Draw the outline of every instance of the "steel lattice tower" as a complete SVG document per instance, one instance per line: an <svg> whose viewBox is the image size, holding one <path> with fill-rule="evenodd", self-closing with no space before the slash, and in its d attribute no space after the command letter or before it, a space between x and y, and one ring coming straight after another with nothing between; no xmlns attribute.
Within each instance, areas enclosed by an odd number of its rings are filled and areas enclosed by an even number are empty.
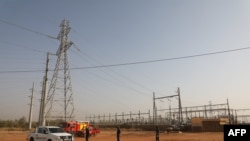
<svg viewBox="0 0 250 141"><path fill-rule="evenodd" d="M68 20L63 20L60 25L61 29L59 33L58 38L60 41L60 45L58 49L56 54L57 56L57 61L55 67L50 84L48 88L48 90L45 108L46 109L45 116L45 120L47 121L55 119L62 119L66 121L75 119L74 118L74 113L73 94L71 80L69 66L68 60L67 51L73 43L74 42L68 41L68 35L70 31L69 22Z"/></svg>

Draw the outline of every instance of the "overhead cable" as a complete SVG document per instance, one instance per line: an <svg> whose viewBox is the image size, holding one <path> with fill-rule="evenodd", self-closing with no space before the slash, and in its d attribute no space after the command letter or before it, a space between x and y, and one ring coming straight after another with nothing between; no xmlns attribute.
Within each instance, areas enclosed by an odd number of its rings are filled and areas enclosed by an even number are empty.
<svg viewBox="0 0 250 141"><path fill-rule="evenodd" d="M33 30L19 25L5 20L0 19L0 22L13 26L15 26L16 27L30 32L43 36L53 39L57 39L58 41L58 38L54 37L44 33Z"/></svg>
<svg viewBox="0 0 250 141"><path fill-rule="evenodd" d="M244 47L246 48L241 48L229 50L220 51L216 52L213 52L201 54L191 55L187 56L177 57L162 59L154 60L142 61L126 63L115 64L105 65L95 66L85 67L71 68L72 70L81 69L85 69L100 68L111 67L122 66L133 65L149 63L153 63L157 62L168 61L184 59L198 57L206 56L211 55L227 53L232 52L239 51L243 50L250 49L250 47Z"/></svg>
<svg viewBox="0 0 250 141"><path fill-rule="evenodd" d="M244 48L240 48L228 50L221 51L215 52L206 53L202 54L191 55L187 56L177 57L162 59L155 60L143 61L134 62L126 63L113 64L107 65L92 66L86 67L80 67L72 68L69 70L79 70L86 69L103 68L112 67L123 66L134 65L150 63L160 62L167 61L177 60L184 59L199 57L213 55L226 53L238 51L250 49L250 47L246 47ZM19 71L17 70L15 71L0 71L0 73L17 73L34 72L41 72L45 70L23 70ZM50 71L52 71L51 69Z"/></svg>

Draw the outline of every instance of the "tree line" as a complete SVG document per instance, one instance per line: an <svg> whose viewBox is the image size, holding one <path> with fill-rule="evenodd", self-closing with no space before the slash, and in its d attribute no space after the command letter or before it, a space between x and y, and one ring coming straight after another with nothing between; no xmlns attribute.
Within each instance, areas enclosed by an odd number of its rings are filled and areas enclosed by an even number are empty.
<svg viewBox="0 0 250 141"><path fill-rule="evenodd" d="M29 123L25 117L24 116L18 119L12 120L1 120L0 118L0 128L8 128L8 130L13 130L19 128L17 129L28 130L29 126ZM48 122L45 123L48 125L60 126L63 121L62 119L54 119L56 120L51 120ZM38 122L32 122L31 128L35 128L39 125Z"/></svg>
<svg viewBox="0 0 250 141"><path fill-rule="evenodd" d="M25 117L21 117L21 118L13 120L1 120L0 118L0 128L17 128L28 129L28 123Z"/></svg>

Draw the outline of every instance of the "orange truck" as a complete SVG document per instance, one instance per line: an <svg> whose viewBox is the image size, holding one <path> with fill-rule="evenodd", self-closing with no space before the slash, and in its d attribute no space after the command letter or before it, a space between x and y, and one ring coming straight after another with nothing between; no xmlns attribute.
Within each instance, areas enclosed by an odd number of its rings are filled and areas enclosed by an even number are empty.
<svg viewBox="0 0 250 141"><path fill-rule="evenodd" d="M90 132L90 136L94 136L98 134L99 132L100 134L100 130L92 126L91 126L89 121L66 121L68 122L63 122L62 125L61 123L62 129L63 127L66 132L74 134L76 136L85 136L85 130L88 126Z"/></svg>

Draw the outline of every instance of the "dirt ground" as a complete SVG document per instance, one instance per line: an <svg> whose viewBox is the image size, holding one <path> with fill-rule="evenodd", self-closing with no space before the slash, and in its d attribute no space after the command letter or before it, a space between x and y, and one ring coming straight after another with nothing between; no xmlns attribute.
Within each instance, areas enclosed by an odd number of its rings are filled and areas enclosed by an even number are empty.
<svg viewBox="0 0 250 141"><path fill-rule="evenodd" d="M204 132L202 133L160 133L160 141L222 141L224 140L223 133L224 132ZM121 130L121 136L120 141L155 141L155 136L154 132L144 131L127 131ZM28 131L0 131L0 140L3 141L25 141ZM116 141L116 131L114 130L101 130L101 133L94 137L90 137L88 141ZM81 137L75 137L75 141L85 141L85 138Z"/></svg>

